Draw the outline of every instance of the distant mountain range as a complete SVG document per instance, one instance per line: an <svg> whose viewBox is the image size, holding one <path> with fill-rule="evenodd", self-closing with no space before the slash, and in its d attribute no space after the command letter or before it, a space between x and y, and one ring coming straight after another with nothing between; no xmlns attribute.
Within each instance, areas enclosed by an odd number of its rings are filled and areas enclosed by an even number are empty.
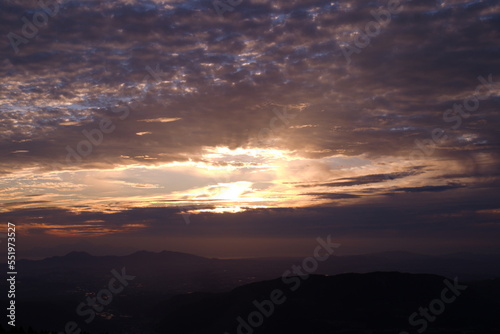
<svg viewBox="0 0 500 334"><path fill-rule="evenodd" d="M132 247L124 246L120 247L107 244L100 244L91 242L85 240L69 243L64 243L41 247L34 247L26 249L22 248L18 250L17 258L21 259L40 260L48 257L57 256L63 256L73 251L87 251L94 255L117 255L121 256L133 253L133 252L137 250Z"/></svg>
<svg viewBox="0 0 500 334"><path fill-rule="evenodd" d="M141 251L123 256L93 256L85 252L71 252L64 256L49 257L42 260L19 260L18 263L23 269L22 273L26 279L33 278L42 279L48 275L52 276L50 280L54 282L58 280L69 281L64 275L93 276L100 278L112 268L126 266L130 272L140 273L151 284L144 287L153 289L185 291L188 285L193 284L194 290L204 290L203 284L210 290L225 290L245 283L278 277L293 264L299 264L303 258L285 258L219 259L207 258L183 253L164 251L158 253L145 251ZM402 252L385 252L371 254L347 256L332 256L326 261L321 263L316 273L331 275L350 272L397 271L415 273L429 273L451 277L458 276L463 280L493 278L500 277L500 254L488 255L479 255L464 253L441 256L433 256ZM200 286L195 275L203 275L205 282ZM165 285L165 281L181 283L180 287ZM215 281L215 286L208 282L212 276ZM186 281L186 274L193 278Z"/></svg>
<svg viewBox="0 0 500 334"><path fill-rule="evenodd" d="M165 251L158 253L142 251L124 256L93 256L84 252L72 252L66 255L37 260L18 260L18 280L16 292L18 323L40 329L62 331L69 320L81 324L82 330L94 333L157 333L237 333L237 316L245 317L256 308L251 301L269 298L270 291L275 289L290 290L280 277L293 265L301 263L303 258L269 258L226 260L205 258L189 254ZM435 323L451 329L453 324L481 330L471 324L477 321L492 330L497 325L490 316L490 311L499 314L500 286L500 255L457 254L438 257L401 252L388 252L355 256L333 256L319 266L298 290L287 296L287 302L276 308L276 314L265 320L263 325L250 329L255 333L356 333L351 330L396 330L412 332L407 318L420 307L439 297L446 278L456 278L470 286L459 299L448 308L454 312L446 311ZM136 276L90 324L75 312L78 305L108 286L114 269L120 272L123 267L128 275ZM2 289L8 289L3 278L0 282Z"/></svg>

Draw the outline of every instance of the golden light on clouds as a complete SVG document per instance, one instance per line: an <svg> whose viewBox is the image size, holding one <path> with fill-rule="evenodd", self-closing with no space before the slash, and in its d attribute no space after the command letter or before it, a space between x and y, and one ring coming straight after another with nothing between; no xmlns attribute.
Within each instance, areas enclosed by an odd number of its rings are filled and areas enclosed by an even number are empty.
<svg viewBox="0 0 500 334"><path fill-rule="evenodd" d="M239 206L221 207L223 206L212 209L195 209L186 211L185 213L190 214L209 213L223 214L224 213L238 213L242 212L247 211L247 208L243 208Z"/></svg>
<svg viewBox="0 0 500 334"><path fill-rule="evenodd" d="M127 208L132 205L143 207L151 204L156 205L199 205L203 203L234 203L234 205L249 204L259 202L271 206L279 205L279 202L300 202L307 203L302 193L304 189L297 189L290 181L302 183L306 182L323 182L335 177L345 177L369 172L369 170L360 170L359 165L366 164L366 160L339 156L320 159L306 159L294 151L263 148L240 148L232 150L226 147L206 147L198 159L157 165L142 166L138 164L124 165L111 169L95 169L65 170L46 172L34 169L24 170L2 178L4 191L16 195L3 203L13 202L11 208L33 205L31 195L38 194L38 199L43 198L48 204L37 203L42 206L60 206L66 208L80 206L100 208L108 202L119 203L113 206ZM192 182L178 182L179 177Z"/></svg>
<svg viewBox="0 0 500 334"><path fill-rule="evenodd" d="M383 195L389 187L427 186L430 178L437 178L443 169L441 165L446 164L449 171L459 173L463 166L449 162L427 161L428 170L404 178L358 182L352 181L370 176L401 172L409 168L410 163L402 159L384 159L372 160L363 155L357 156L334 155L317 158L307 158L307 152L253 147L232 149L220 146L214 147L206 146L199 155L186 160L160 164L142 165L136 161L128 165L121 165L111 169L81 169L46 171L34 168L19 171L0 178L3 193L9 196L0 200L2 213L24 208L58 207L74 214L89 212L112 214L135 208L164 207L180 207L182 212L197 214L205 212L218 213L237 213L258 208L296 208L322 205L339 206L366 201ZM76 235L84 232L89 235L98 235L116 233L120 230L107 227L104 220L92 220L81 226L44 224L51 234L64 235ZM411 165L418 165L421 161L412 161ZM128 227L141 229L141 225Z"/></svg>
<svg viewBox="0 0 500 334"><path fill-rule="evenodd" d="M479 233L473 225L483 224L477 241L499 232L485 227L498 221L499 121L497 103L500 93L497 56L491 46L497 44L498 6L491 1L468 1L408 2L405 7L361 53L342 54L372 17L371 11L387 4L360 2L338 3L250 1L221 18L208 6L181 0L94 1L92 6L64 6L68 20L53 20L26 43L18 43L2 61L0 115L0 216L28 228L43 241L45 233L61 236L99 236L137 231L134 236L169 238L214 233L232 237L243 232L273 238L285 230L290 236L303 238L313 233L343 232L362 237L372 229L393 235L451 233L446 238ZM36 10L37 4L14 0L2 22L5 31L23 33L19 18ZM198 214L189 229L184 224L182 213ZM129 29L138 16L145 17L136 28ZM90 24L76 24L84 17ZM136 38L138 31L152 31Z"/></svg>
<svg viewBox="0 0 500 334"><path fill-rule="evenodd" d="M46 234L63 237L80 236L84 235L90 237L101 236L121 232L131 232L145 227L145 225L139 224L130 224L121 226L113 227L106 226L105 221L99 222L89 221L89 224L81 224L77 225L73 224L67 224L63 225L59 224L43 223L27 223L21 228L25 231L30 231L43 230Z"/></svg>
<svg viewBox="0 0 500 334"><path fill-rule="evenodd" d="M163 117L159 118L147 119L137 120L141 122L154 123L164 123L173 122L183 119L181 118L172 118Z"/></svg>

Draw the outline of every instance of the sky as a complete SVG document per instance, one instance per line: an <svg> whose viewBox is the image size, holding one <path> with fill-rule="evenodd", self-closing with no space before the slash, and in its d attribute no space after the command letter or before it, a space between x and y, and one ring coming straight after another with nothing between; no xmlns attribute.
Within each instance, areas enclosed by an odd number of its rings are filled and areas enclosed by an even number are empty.
<svg viewBox="0 0 500 334"><path fill-rule="evenodd" d="M402 250L429 255L459 252L500 253L499 157L500 89L500 4L496 1L437 0L345 1L302 0L298 1L234 0L230 1L171 0L61 1L30 2L5 0L0 3L0 222L16 224L19 255L29 257L38 252L48 256L73 247L104 255L137 250L173 250L213 257L295 256L311 254L317 237L331 236L344 254Z"/></svg>

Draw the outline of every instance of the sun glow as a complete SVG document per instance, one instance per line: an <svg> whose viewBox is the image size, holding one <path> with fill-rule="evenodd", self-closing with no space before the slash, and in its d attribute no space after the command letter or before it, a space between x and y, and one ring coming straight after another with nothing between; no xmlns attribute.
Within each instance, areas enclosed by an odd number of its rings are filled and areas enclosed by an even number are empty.
<svg viewBox="0 0 500 334"><path fill-rule="evenodd" d="M266 200L263 198L255 197L254 195L256 191L252 188L252 182L244 181L237 181L239 182L223 183L219 183L215 185L211 185L206 187L198 188L183 192L179 194L183 197L182 201L189 202L197 204L209 202L210 203L247 203Z"/></svg>
<svg viewBox="0 0 500 334"><path fill-rule="evenodd" d="M212 198L215 199L235 201L238 201L245 192L253 190L251 188L252 182L241 181L243 182L226 183L218 184L215 188L217 192Z"/></svg>
<svg viewBox="0 0 500 334"><path fill-rule="evenodd" d="M202 157L210 161L237 162L258 162L284 160L292 160L296 159L294 156L294 151L274 149L270 148L241 148L231 149L227 147L222 147L218 146L216 147L205 147L205 152Z"/></svg>
<svg viewBox="0 0 500 334"><path fill-rule="evenodd" d="M215 213L221 214L224 213L237 213L246 211L246 208L243 208L239 206L232 206L228 207L219 207L211 209L206 209L190 210L186 212L188 213L193 214L204 213L202 212Z"/></svg>

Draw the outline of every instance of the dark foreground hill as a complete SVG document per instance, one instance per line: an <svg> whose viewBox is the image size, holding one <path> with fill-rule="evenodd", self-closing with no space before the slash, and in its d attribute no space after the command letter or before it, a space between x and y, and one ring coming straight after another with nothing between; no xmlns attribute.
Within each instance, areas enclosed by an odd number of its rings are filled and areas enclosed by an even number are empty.
<svg viewBox="0 0 500 334"><path fill-rule="evenodd" d="M460 254L444 257L435 257L405 253L384 253L358 256L332 257L319 265L314 273L333 275L348 272L390 271L438 274L430 275L384 273L360 275L313 276L303 281L297 291L291 291L290 283L270 279L278 278L294 264L300 264L303 259L250 259L228 260L210 259L187 254L163 251L159 253L139 252L126 256L94 256L78 251L64 256L35 261L22 260L18 262L19 271L16 284L16 324L61 332L68 322L75 322L82 331L93 333L153 333L155 329L163 333L237 333L240 325L242 333L269 331L276 333L315 333L308 330L319 325L317 333L337 333L342 330L362 330L359 328L390 328L393 334L403 330L413 333L423 325L413 326L407 321L410 315L439 297L444 285L442 276L453 277L457 276L469 286L454 304L446 305L446 311L434 321L429 321L428 333L440 325L451 328L469 327L477 330L481 327L495 328L492 312L499 314L500 280L489 278L500 277L498 256L475 256ZM88 322L90 305L77 310L82 303L87 304L102 291L109 288L109 283L113 278L112 270L123 271L134 277L123 290L112 296L112 300ZM240 317L248 323L248 315L255 310L253 300L260 302L271 297L269 289L282 289L287 302L276 306L272 318L265 318L261 326L242 325L236 320ZM7 281L1 278L0 289L8 291ZM1 305L7 306L5 296L0 298ZM451 312L456 307L458 313Z"/></svg>
<svg viewBox="0 0 500 334"><path fill-rule="evenodd" d="M310 276L306 278L292 277L285 280L279 279L246 285L227 293L178 296L161 305L160 310L166 314L157 329L160 333L181 334L224 334L243 333L247 334L340 333L398 333L405 331L412 333L466 333L500 333L500 304L498 300L484 295L481 289L438 276L422 274L407 274L392 272L379 272L366 274L345 274L334 276ZM408 318L414 314L411 325ZM419 312L425 308L429 314Z"/></svg>

